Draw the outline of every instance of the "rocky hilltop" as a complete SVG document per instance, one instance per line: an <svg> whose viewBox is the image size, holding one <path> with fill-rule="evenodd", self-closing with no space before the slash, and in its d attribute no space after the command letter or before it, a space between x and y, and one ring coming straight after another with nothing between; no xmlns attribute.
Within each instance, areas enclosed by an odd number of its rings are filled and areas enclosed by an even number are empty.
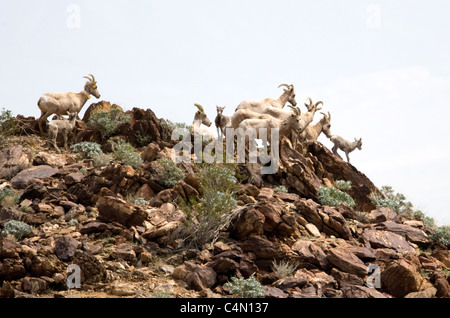
<svg viewBox="0 0 450 318"><path fill-rule="evenodd" d="M199 202L207 205L201 172L205 164L184 163L175 168L167 165L174 142L170 140L170 123L158 117L150 110L135 109L126 112L132 120L119 127L109 139L85 124L95 112L115 108L109 102L100 102L89 107L83 120L77 123L72 143L97 142L106 155L115 149L109 140L121 138L138 150L143 161L134 167L123 160L111 160L100 166L85 154L68 150L58 153L48 147L46 140L40 136L35 118L17 115L20 133L9 137L0 151L0 191L3 195L0 219L0 297L214 297L233 297L230 283L234 278L258 280L264 297L287 298L321 298L450 297L449 275L450 255L447 247L433 238L434 229L427 226L422 219L400 214L389 208L376 206L371 198L382 193L362 172L335 155L318 141L295 148L286 138L281 141L279 171L272 175L260 175L258 164L222 165L234 174L236 186L232 192L233 203L229 213L214 231L213 240L194 240L206 231L199 216ZM320 197L320 188L335 188L338 180L349 182L350 187L343 192L353 199L354 204L325 205ZM80 270L80 286L74 288L69 284L72 273L69 269L74 263ZM164 172L169 168L182 173L173 183ZM187 236L179 234L191 224L193 229Z"/></svg>

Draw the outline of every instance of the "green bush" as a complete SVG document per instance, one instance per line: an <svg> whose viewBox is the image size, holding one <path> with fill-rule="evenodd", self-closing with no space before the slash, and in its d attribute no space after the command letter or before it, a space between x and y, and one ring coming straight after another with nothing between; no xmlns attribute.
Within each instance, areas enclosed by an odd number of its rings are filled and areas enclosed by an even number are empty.
<svg viewBox="0 0 450 318"><path fill-rule="evenodd" d="M275 259L272 263L272 268L273 270L276 274L279 279L281 279L290 276L294 274L298 266L298 264L290 262L291 261L286 260L282 260L278 262Z"/></svg>
<svg viewBox="0 0 450 318"><path fill-rule="evenodd" d="M264 293L261 284L257 280L253 274L251 277L247 279L234 277L231 278L231 282L228 282L223 286L230 290L233 295L238 298L260 298L264 297Z"/></svg>
<svg viewBox="0 0 450 318"><path fill-rule="evenodd" d="M201 185L203 191L209 190L214 191L226 193L235 193L238 189L238 182L233 171L225 166L214 164L209 165L207 164L202 164L200 170L196 175Z"/></svg>
<svg viewBox="0 0 450 318"><path fill-rule="evenodd" d="M99 168L107 166L113 159L113 156L110 154L106 154L102 153L100 154L94 155L92 159L93 159L93 164L95 168Z"/></svg>
<svg viewBox="0 0 450 318"><path fill-rule="evenodd" d="M338 189L321 186L320 188L319 186L319 201L322 205L333 206L337 206L341 204L344 204L349 206L350 207L354 207L356 206L355 202L351 196L344 192Z"/></svg>
<svg viewBox="0 0 450 318"><path fill-rule="evenodd" d="M276 186L275 191L277 193L288 193L288 191L285 186L282 185L277 187Z"/></svg>
<svg viewBox="0 0 450 318"><path fill-rule="evenodd" d="M420 217L425 215L419 210L416 210L411 202L407 201L405 195L400 193L396 193L391 186L382 186L381 190L380 188L381 195L372 195L370 198L373 203L378 207L386 207L390 208L398 213L398 214L410 217L414 217L415 216ZM435 221L430 218L426 221L429 223L432 221Z"/></svg>
<svg viewBox="0 0 450 318"><path fill-rule="evenodd" d="M133 203L136 205L140 206L144 206L148 205L148 202L144 199L140 197L138 198L136 198Z"/></svg>
<svg viewBox="0 0 450 318"><path fill-rule="evenodd" d="M343 191L347 191L351 189L352 185L351 181L339 180L338 180L334 182L335 187L340 190Z"/></svg>
<svg viewBox="0 0 450 318"><path fill-rule="evenodd" d="M450 247L450 226L448 225L444 225L446 226L441 226L435 229L435 233L432 236L433 239L440 241L440 242L448 247Z"/></svg>
<svg viewBox="0 0 450 318"><path fill-rule="evenodd" d="M27 224L23 222L14 220L10 220L4 224L4 228L2 232L3 236L11 235L15 236L16 239L19 240L29 235L32 231L32 227Z"/></svg>
<svg viewBox="0 0 450 318"><path fill-rule="evenodd" d="M80 142L82 143L75 144L70 147L73 152L79 153L83 154L84 157L90 158L94 158L95 156L103 154L101 147L98 143L92 142Z"/></svg>
<svg viewBox="0 0 450 318"><path fill-rule="evenodd" d="M120 138L117 142L113 142L113 151L112 155L115 160L131 166L136 169L142 164L142 160L140 154L136 152L134 147L130 144L126 142L121 139Z"/></svg>
<svg viewBox="0 0 450 318"><path fill-rule="evenodd" d="M13 116L12 112L3 108L0 113L0 134L3 136L11 136L17 134L20 130L20 128L16 121L16 120Z"/></svg>
<svg viewBox="0 0 450 318"><path fill-rule="evenodd" d="M158 172L160 181L161 184L167 187L172 187L177 184L178 181L184 178L185 175L184 175L183 171L179 168L177 166L172 160L168 159L158 159L157 162L161 165L162 169L162 170Z"/></svg>
<svg viewBox="0 0 450 318"><path fill-rule="evenodd" d="M104 138L112 136L117 130L120 126L131 121L132 119L130 115L126 114L120 109L112 109L108 111L100 111L91 115L87 123L88 127L101 133Z"/></svg>
<svg viewBox="0 0 450 318"><path fill-rule="evenodd" d="M3 207L11 207L16 205L19 201L19 196L16 192L15 190L8 188L4 188L0 190L0 205Z"/></svg>

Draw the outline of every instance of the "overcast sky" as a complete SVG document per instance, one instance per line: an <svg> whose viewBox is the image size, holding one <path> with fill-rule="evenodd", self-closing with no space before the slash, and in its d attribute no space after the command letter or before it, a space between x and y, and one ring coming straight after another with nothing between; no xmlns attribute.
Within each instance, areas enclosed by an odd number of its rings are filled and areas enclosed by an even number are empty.
<svg viewBox="0 0 450 318"><path fill-rule="evenodd" d="M211 120L216 116L215 105L227 106L225 113L230 115L241 101L249 99L276 98L283 92L277 86L283 83L295 85L298 103L302 106L308 96L324 102L324 110L332 114L332 133L351 140L355 137L363 138L363 151L356 150L350 156L352 163L378 186L391 185L397 191L405 194L414 205L441 223L450 223L450 212L446 201L450 196L450 179L448 139L450 135L450 2L446 0L415 1L411 0L341 0L300 1L296 0L200 0L122 1L100 0L78 1L0 0L0 106L19 114L37 117L41 114L36 104L42 92L82 91L85 80L81 78L89 73L95 74L102 99L118 104L126 110L136 107L152 109L158 117L177 122L192 123L195 103L203 104ZM322 136L319 140L331 148L331 142Z"/></svg>

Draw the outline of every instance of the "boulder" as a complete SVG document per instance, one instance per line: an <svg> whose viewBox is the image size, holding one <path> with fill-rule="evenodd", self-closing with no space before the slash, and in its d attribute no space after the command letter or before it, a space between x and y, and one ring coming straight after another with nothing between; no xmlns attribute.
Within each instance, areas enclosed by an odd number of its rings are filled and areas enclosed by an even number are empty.
<svg viewBox="0 0 450 318"><path fill-rule="evenodd" d="M80 250L76 250L72 263L78 265L80 268L81 279L81 283L96 283L104 281L106 277L106 269L104 265L96 258L88 252Z"/></svg>
<svg viewBox="0 0 450 318"><path fill-rule="evenodd" d="M329 250L328 256L327 258L329 262L340 270L347 273L354 274L360 277L365 277L368 273L368 267L354 254L346 250L339 248L334 248Z"/></svg>
<svg viewBox="0 0 450 318"><path fill-rule="evenodd" d="M9 179L13 176L20 172L23 168L30 164L30 160L29 155L23 152L23 147L20 145L13 145L15 146L8 147L4 149L0 150L0 179Z"/></svg>
<svg viewBox="0 0 450 318"><path fill-rule="evenodd" d="M367 216L366 221L369 223L379 223L389 221L393 221L398 219L398 214L393 210L389 208L383 207L381 207L371 211Z"/></svg>
<svg viewBox="0 0 450 318"><path fill-rule="evenodd" d="M60 168L66 165L67 164L67 160L65 155L57 154L50 154L46 152L40 152L34 157L33 161L33 165L47 165L56 168Z"/></svg>
<svg viewBox="0 0 450 318"><path fill-rule="evenodd" d="M34 277L24 277L22 280L22 290L25 292L33 294L41 294L47 290L49 286L48 282L45 280L40 278Z"/></svg>
<svg viewBox="0 0 450 318"><path fill-rule="evenodd" d="M132 246L126 243L122 243L115 247L115 248L111 254L111 256L115 259L122 259L126 261L131 261L135 260L136 256L136 254Z"/></svg>
<svg viewBox="0 0 450 318"><path fill-rule="evenodd" d="M291 250L296 253L299 257L299 264L303 267L307 268L316 267L326 270L330 268L330 264L325 253L323 251L319 246L310 241L299 240L291 246Z"/></svg>
<svg viewBox="0 0 450 318"><path fill-rule="evenodd" d="M404 297L410 293L419 291L424 284L425 280L419 271L417 265L405 259L400 260L392 263L385 268L381 273L381 280L382 288L395 297L400 298Z"/></svg>
<svg viewBox="0 0 450 318"><path fill-rule="evenodd" d="M375 225L375 228L386 231L392 232L402 236L408 241L414 243L424 245L429 244L430 240L427 235L423 230L416 228L406 224L401 224L390 221L387 221L382 223Z"/></svg>
<svg viewBox="0 0 450 318"><path fill-rule="evenodd" d="M341 237L345 239L350 239L352 236L351 231L344 217L338 212L333 208L326 206L321 206L312 200L300 199L295 202L295 205L298 213L302 215L306 220L315 225L320 232L323 232L329 235L333 235L337 237Z"/></svg>
<svg viewBox="0 0 450 318"><path fill-rule="evenodd" d="M212 287L216 282L216 277L217 275L214 270L207 266L195 264L191 262L185 262L184 264L178 267L173 271L172 276L176 279L181 280L187 283L190 288L197 291L201 291Z"/></svg>
<svg viewBox="0 0 450 318"><path fill-rule="evenodd" d="M156 160L158 154L161 150L158 144L154 142L149 143L142 153L141 157L144 162L150 162Z"/></svg>
<svg viewBox="0 0 450 318"><path fill-rule="evenodd" d="M98 210L100 219L109 222L117 222L123 225L128 227L135 226L142 226L144 221L147 217L147 213L139 207L134 206L130 204L126 201L119 198L108 196L98 198L96 206Z"/></svg>
<svg viewBox="0 0 450 318"><path fill-rule="evenodd" d="M264 231L265 218L263 214L254 208L246 208L236 216L232 222L233 226L233 235L239 239L243 239L251 235L262 235Z"/></svg>
<svg viewBox="0 0 450 318"><path fill-rule="evenodd" d="M24 189L35 182L34 180L37 179L41 180L47 178L51 177L58 173L58 169L47 165L43 165L39 166L34 166L30 168L24 170L18 173L11 181L12 186L17 189Z"/></svg>
<svg viewBox="0 0 450 318"><path fill-rule="evenodd" d="M71 237L65 236L66 237L61 237L55 240L55 245L54 252L57 257L61 260L63 261L67 261L73 258L78 247L79 242L75 239Z"/></svg>
<svg viewBox="0 0 450 318"><path fill-rule="evenodd" d="M370 229L366 229L361 236L363 240L369 243L371 247L375 249L380 248L389 248L401 253L407 252L414 251L414 248L406 241L404 237L398 234L391 232L387 231Z"/></svg>
<svg viewBox="0 0 450 318"><path fill-rule="evenodd" d="M430 279L432 283L436 289L436 296L442 298L450 298L450 286L449 279L446 274L443 270L436 270L431 274Z"/></svg>

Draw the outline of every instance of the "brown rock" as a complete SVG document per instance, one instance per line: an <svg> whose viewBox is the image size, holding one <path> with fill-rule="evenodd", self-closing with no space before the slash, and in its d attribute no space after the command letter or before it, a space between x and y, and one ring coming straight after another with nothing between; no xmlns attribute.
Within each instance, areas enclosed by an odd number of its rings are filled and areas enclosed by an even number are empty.
<svg viewBox="0 0 450 318"><path fill-rule="evenodd" d="M262 188L260 191L259 195L257 197L258 200L262 201L266 200L267 201L273 198L274 192L274 190L270 188Z"/></svg>
<svg viewBox="0 0 450 318"><path fill-rule="evenodd" d="M35 157L33 160L33 165L47 165L56 168L60 168L66 165L67 161L65 155L57 154L50 154L46 152L39 152Z"/></svg>
<svg viewBox="0 0 450 318"><path fill-rule="evenodd" d="M81 272L81 283L95 283L102 282L106 277L106 269L103 264L99 263L101 262L91 254L85 251L77 250L74 257L72 261L73 264L77 264L80 268Z"/></svg>
<svg viewBox="0 0 450 318"><path fill-rule="evenodd" d="M10 282L5 281L1 284L0 285L0 299L3 298L14 298L15 296L15 292L13 287Z"/></svg>
<svg viewBox="0 0 450 318"><path fill-rule="evenodd" d="M434 250L431 255L433 257L437 259L441 262L448 268L450 268L450 250Z"/></svg>
<svg viewBox="0 0 450 318"><path fill-rule="evenodd" d="M380 207L370 212L367 217L367 222L370 223L379 223L389 221L393 221L398 219L398 214L393 210L389 208L384 207Z"/></svg>
<svg viewBox="0 0 450 318"><path fill-rule="evenodd" d="M262 290L263 288L264 298L287 298L288 296L289 295L282 290L278 288L269 286L264 286L263 285Z"/></svg>
<svg viewBox="0 0 450 318"><path fill-rule="evenodd" d="M67 261L73 258L78 247L78 241L75 239L71 237L65 236L66 237L61 237L55 240L55 245L54 252L57 257L61 260L63 261Z"/></svg>
<svg viewBox="0 0 450 318"><path fill-rule="evenodd" d="M101 101L97 103L92 103L86 110L84 116L82 120L83 122L87 123L91 115L101 111L109 111L113 109L118 109L123 111L123 109L119 106L115 104L111 105L111 103L107 101Z"/></svg>
<svg viewBox="0 0 450 318"><path fill-rule="evenodd" d="M330 265L326 255L320 247L312 242L299 240L291 246L292 251L298 254L300 261L301 266L308 268L315 267L317 267L325 270L329 269Z"/></svg>
<svg viewBox="0 0 450 318"><path fill-rule="evenodd" d="M23 147L20 145L16 145L0 150L0 179L9 179L13 176L20 172L23 168L29 165L30 161L29 155L23 152Z"/></svg>
<svg viewBox="0 0 450 318"><path fill-rule="evenodd" d="M263 229L267 232L273 232L282 221L281 216L282 212L280 208L277 206L273 204L268 203L264 203L259 206L255 207L257 211L261 213L264 217L264 224Z"/></svg>
<svg viewBox="0 0 450 318"><path fill-rule="evenodd" d="M137 191L136 196L139 197L143 198L145 200L149 200L156 195L154 191L148 184L143 184L140 189Z"/></svg>
<svg viewBox="0 0 450 318"><path fill-rule="evenodd" d="M172 276L176 279L181 280L186 282L191 289L198 291L204 290L212 287L216 282L216 273L210 267L199 265L189 262L185 262L184 264L178 267L173 271Z"/></svg>
<svg viewBox="0 0 450 318"><path fill-rule="evenodd" d="M255 198L259 197L260 191L255 185L247 183L247 184L244 185L244 190L246 194Z"/></svg>
<svg viewBox="0 0 450 318"><path fill-rule="evenodd" d="M405 238L398 234L391 232L379 230L366 229L363 233L362 237L366 242L370 243L370 246L375 249L380 248L389 248L393 249L398 252L403 253L405 252L414 251L414 249L405 239Z"/></svg>
<svg viewBox="0 0 450 318"><path fill-rule="evenodd" d="M412 263L404 259L403 259L389 265L386 269L381 272L381 281L383 289L395 297L400 298L405 296L410 293L419 291L421 287L424 283L424 279L418 270L416 266Z"/></svg>
<svg viewBox="0 0 450 318"><path fill-rule="evenodd" d="M242 239L249 236L253 234L259 235L263 235L264 228L265 218L263 214L257 210L253 208L249 208L244 210L240 213L237 216L233 221L233 233L238 239Z"/></svg>
<svg viewBox="0 0 450 318"><path fill-rule="evenodd" d="M121 243L123 244L118 245L115 249L111 254L112 257L116 259L122 259L126 261L132 261L136 258L136 254L132 246L126 243Z"/></svg>
<svg viewBox="0 0 450 318"><path fill-rule="evenodd" d="M33 294L40 294L44 292L48 289L49 285L47 281L43 279L35 277L24 277L22 280L22 288L25 292Z"/></svg>
<svg viewBox="0 0 450 318"><path fill-rule="evenodd" d="M71 173L65 176L64 175L64 180L67 185L73 185L73 184L81 182L85 176L84 175L82 172L73 172L75 173Z"/></svg>
<svg viewBox="0 0 450 318"><path fill-rule="evenodd" d="M434 298L437 292L437 289L433 287L430 287L424 290L407 294L404 298Z"/></svg>
<svg viewBox="0 0 450 318"><path fill-rule="evenodd" d="M406 224L399 224L391 221L388 221L375 225L375 228L395 233L400 235L408 241L418 244L425 244L429 243L430 239L428 237L425 232L417 228L412 227Z"/></svg>
<svg viewBox="0 0 450 318"><path fill-rule="evenodd" d="M126 201L115 197L105 196L98 199L96 206L99 212L99 218L106 221L113 222L117 222L121 224L129 227L134 226L142 226L144 221L147 217L147 213L140 208L131 205Z"/></svg>
<svg viewBox="0 0 450 318"><path fill-rule="evenodd" d="M17 189L24 189L33 183L35 179L43 179L51 177L57 173L58 173L58 169L45 165L40 166L34 166L18 173L11 181L12 186Z"/></svg>
<svg viewBox="0 0 450 318"><path fill-rule="evenodd" d="M156 160L158 154L161 150L158 144L154 142L151 142L144 150L142 153L142 160L145 162L150 162Z"/></svg>
<svg viewBox="0 0 450 318"><path fill-rule="evenodd" d="M330 207L326 206L322 207L318 204L311 200L300 199L295 202L296 207L298 212L308 221L316 226L320 232L323 232L329 235L333 235L337 237L341 237L345 239L350 239L352 236L350 229L347 224L345 218L338 212L334 209Z"/></svg>
<svg viewBox="0 0 450 318"><path fill-rule="evenodd" d="M450 298L450 286L449 281L445 272L441 270L436 270L438 271L434 271L430 277L430 279L436 289L436 296L440 298Z"/></svg>
<svg viewBox="0 0 450 318"><path fill-rule="evenodd" d="M265 238L261 236L251 236L246 240L239 244L241 248L244 252L249 252L255 254L258 259L271 260L281 258L285 253L278 247L273 243Z"/></svg>
<svg viewBox="0 0 450 318"><path fill-rule="evenodd" d="M163 225L158 227L154 227L149 229L144 233L142 235L143 238L150 240L154 240L161 237L165 236L169 234L179 227L182 223L181 221L173 221L171 222L166 223Z"/></svg>
<svg viewBox="0 0 450 318"><path fill-rule="evenodd" d="M373 288L371 288L364 286L358 286L348 285L342 289L343 291L343 296L346 298L387 298L387 296L379 291Z"/></svg>
<svg viewBox="0 0 450 318"><path fill-rule="evenodd" d="M329 250L328 261L342 271L362 277L366 276L368 273L368 267L354 254L343 249L337 248Z"/></svg>

